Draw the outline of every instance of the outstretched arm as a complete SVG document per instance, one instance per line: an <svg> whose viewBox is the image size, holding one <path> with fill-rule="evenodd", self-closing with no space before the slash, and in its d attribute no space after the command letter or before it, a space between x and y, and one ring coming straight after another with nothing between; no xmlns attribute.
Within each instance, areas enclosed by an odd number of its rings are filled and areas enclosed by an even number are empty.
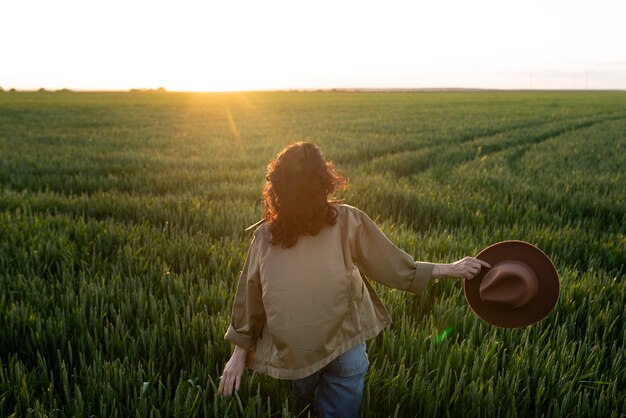
<svg viewBox="0 0 626 418"><path fill-rule="evenodd" d="M477 275L482 267L491 267L485 262L469 256L450 264L437 264L415 260L408 254L398 248L389 240L375 223L363 212L354 207L350 214L350 220L354 234L351 240L351 251L358 268L371 279L391 287L408 291L417 294L421 293L432 278L449 277L471 279Z"/></svg>

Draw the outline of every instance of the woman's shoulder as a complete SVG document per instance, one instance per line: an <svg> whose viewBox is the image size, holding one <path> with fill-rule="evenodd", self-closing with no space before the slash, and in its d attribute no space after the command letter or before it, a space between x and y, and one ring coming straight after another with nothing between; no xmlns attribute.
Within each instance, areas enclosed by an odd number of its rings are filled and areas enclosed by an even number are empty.
<svg viewBox="0 0 626 418"><path fill-rule="evenodd" d="M259 220L253 224L252 224L245 228L244 232L248 232L251 231L255 232L265 223L265 219L261 219Z"/></svg>
<svg viewBox="0 0 626 418"><path fill-rule="evenodd" d="M355 215L357 215L365 213L360 209L356 207L342 202L343 203L335 203L334 205L338 210L340 214L351 215L357 214Z"/></svg>
<svg viewBox="0 0 626 418"><path fill-rule="evenodd" d="M340 202L331 202L333 205L335 207L342 211L348 211L359 210L354 206L350 205L342 201Z"/></svg>
<svg viewBox="0 0 626 418"><path fill-rule="evenodd" d="M361 224L363 217L369 217L366 213L360 209L358 207L343 203L334 204L338 211L338 217L342 222L346 222L350 226L354 227Z"/></svg>
<svg viewBox="0 0 626 418"><path fill-rule="evenodd" d="M247 233L250 233L255 242L263 241L262 238L266 237L269 232L268 230L268 226L264 219L260 219L260 220L249 226L243 230Z"/></svg>

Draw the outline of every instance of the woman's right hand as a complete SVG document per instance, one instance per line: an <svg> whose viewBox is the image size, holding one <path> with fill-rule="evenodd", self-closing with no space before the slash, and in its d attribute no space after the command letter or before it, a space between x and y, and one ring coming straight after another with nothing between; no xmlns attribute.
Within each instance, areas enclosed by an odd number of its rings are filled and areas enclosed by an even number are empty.
<svg viewBox="0 0 626 418"><path fill-rule="evenodd" d="M435 264L432 274L434 278L447 277L466 279L473 279L480 271L482 267L491 268L489 264L482 260L471 257L467 257L450 264Z"/></svg>
<svg viewBox="0 0 626 418"><path fill-rule="evenodd" d="M247 350L235 345L234 353L226 364L223 373L220 377L220 381L218 391L222 396L229 397L236 391L238 391L240 387L241 379L243 372L246 366L246 362Z"/></svg>

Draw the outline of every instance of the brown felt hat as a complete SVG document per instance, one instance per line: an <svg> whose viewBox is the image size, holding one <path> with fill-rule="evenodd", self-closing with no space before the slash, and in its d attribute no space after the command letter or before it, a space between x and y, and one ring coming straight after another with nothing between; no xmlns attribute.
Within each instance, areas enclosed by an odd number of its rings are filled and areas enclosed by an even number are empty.
<svg viewBox="0 0 626 418"><path fill-rule="evenodd" d="M490 269L483 267L477 276L470 280L465 279L465 297L471 308L480 318L493 325L506 328L517 328L531 325L545 318L553 309L558 299L560 287L558 273L548 256L535 246L526 242L510 240L494 244L481 251L476 257L490 264Z"/></svg>

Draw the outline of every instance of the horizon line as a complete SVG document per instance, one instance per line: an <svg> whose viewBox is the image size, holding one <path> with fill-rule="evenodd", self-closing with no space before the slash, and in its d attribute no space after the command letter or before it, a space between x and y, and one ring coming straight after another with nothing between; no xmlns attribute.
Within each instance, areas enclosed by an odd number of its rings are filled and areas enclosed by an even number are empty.
<svg viewBox="0 0 626 418"><path fill-rule="evenodd" d="M43 87L31 89L23 89L13 88L0 90L0 93L100 93L167 93L230 93L279 92L583 92L587 91L592 92L624 92L626 89L614 88L566 88L562 89L556 88L487 88L465 87L347 87L301 88L263 89L239 89L217 90L170 90L164 87L150 88L102 89L80 89L64 88L50 89Z"/></svg>

